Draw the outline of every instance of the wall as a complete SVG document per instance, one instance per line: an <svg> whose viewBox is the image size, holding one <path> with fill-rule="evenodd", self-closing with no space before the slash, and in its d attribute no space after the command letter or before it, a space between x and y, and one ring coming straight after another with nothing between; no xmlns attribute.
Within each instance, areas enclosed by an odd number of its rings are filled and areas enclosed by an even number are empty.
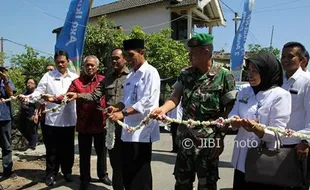
<svg viewBox="0 0 310 190"><path fill-rule="evenodd" d="M170 24L171 18L170 9L167 9L168 4L165 2L163 3L158 3L153 5L149 5L142 7L132 9L115 13L107 15L107 19L114 21L117 25L122 25L123 28L126 33L130 33L132 25L133 26L138 25L144 28L145 27L156 25L163 23L165 23L165 24L148 28L144 29L145 32L150 33L154 32L158 32L163 28L167 27L171 28L171 22ZM96 22L96 18L91 18L89 22L92 23Z"/></svg>

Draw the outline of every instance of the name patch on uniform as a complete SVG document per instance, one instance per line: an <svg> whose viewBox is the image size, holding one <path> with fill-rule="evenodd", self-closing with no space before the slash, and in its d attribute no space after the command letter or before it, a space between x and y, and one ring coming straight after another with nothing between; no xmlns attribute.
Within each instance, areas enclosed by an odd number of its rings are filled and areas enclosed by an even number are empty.
<svg viewBox="0 0 310 190"><path fill-rule="evenodd" d="M246 104L248 103L249 96L246 94L240 99L239 98L239 102Z"/></svg>
<svg viewBox="0 0 310 190"><path fill-rule="evenodd" d="M54 80L59 81L60 81L60 78L54 78Z"/></svg>
<svg viewBox="0 0 310 190"><path fill-rule="evenodd" d="M289 93L290 92L292 94L298 94L298 90L294 89L290 89Z"/></svg>

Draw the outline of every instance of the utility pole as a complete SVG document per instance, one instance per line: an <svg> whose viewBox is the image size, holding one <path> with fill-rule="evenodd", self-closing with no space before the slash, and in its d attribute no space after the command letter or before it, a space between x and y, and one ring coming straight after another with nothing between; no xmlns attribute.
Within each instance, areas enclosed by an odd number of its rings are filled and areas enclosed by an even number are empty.
<svg viewBox="0 0 310 190"><path fill-rule="evenodd" d="M274 29L274 24L272 27L271 37L270 44L270 51L272 48L273 37Z"/></svg>
<svg viewBox="0 0 310 190"><path fill-rule="evenodd" d="M0 50L1 54L0 59L1 66L3 66L4 62L4 41L3 37L1 37L0 42L0 48L1 46Z"/></svg>
<svg viewBox="0 0 310 190"><path fill-rule="evenodd" d="M235 17L232 19L235 23L235 35L237 33L238 21L242 20L241 19L238 15L238 13L236 12L234 13Z"/></svg>

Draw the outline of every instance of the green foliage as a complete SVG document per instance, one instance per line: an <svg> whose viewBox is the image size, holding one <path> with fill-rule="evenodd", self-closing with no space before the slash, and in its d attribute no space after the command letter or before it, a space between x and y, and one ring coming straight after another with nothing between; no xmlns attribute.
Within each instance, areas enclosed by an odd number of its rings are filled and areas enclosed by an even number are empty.
<svg viewBox="0 0 310 190"><path fill-rule="evenodd" d="M6 57L4 53L0 52L0 65L4 65L4 62L7 57Z"/></svg>
<svg viewBox="0 0 310 190"><path fill-rule="evenodd" d="M45 72L45 69L46 65L50 63L50 59L46 57L42 56L39 56L39 53L34 50L33 48L26 46L25 47L26 52L18 55L13 56L10 63L14 63L13 68L19 68L21 73L25 78L32 77L39 81Z"/></svg>
<svg viewBox="0 0 310 190"><path fill-rule="evenodd" d="M25 89L26 88L25 81L25 75L23 75L23 69L21 68L13 68L9 70L8 73L7 73L10 78L14 84L16 88L17 92L17 94L18 94L22 93Z"/></svg>
<svg viewBox="0 0 310 190"><path fill-rule="evenodd" d="M170 38L172 30L168 28L164 29L159 33L149 35L146 40L146 51L148 62L153 65L157 69L160 74L161 78L166 78L178 76L182 68L188 66L189 62L188 53L184 46L184 44L178 41L174 40Z"/></svg>
<svg viewBox="0 0 310 190"><path fill-rule="evenodd" d="M84 55L93 55L97 56L101 63L100 71L103 72L103 70L111 69L112 68L110 56L112 50L116 47L121 47L122 43L123 40L126 39L126 35L120 30L115 28L116 26L114 22L110 21L108 21L105 17L101 17L103 18L100 18L97 24L92 24L88 25L87 33L85 41L84 51Z"/></svg>
<svg viewBox="0 0 310 190"><path fill-rule="evenodd" d="M268 47L262 47L261 45L257 44L249 44L248 47L248 53L253 54L255 54L263 52L270 52L274 54L277 58L278 59L280 59L280 50L278 48Z"/></svg>
<svg viewBox="0 0 310 190"><path fill-rule="evenodd" d="M115 22L108 21L105 17L101 17L96 24L90 24L88 27L84 50L84 55L96 55L99 59L102 64L103 69L107 72L111 71L112 66L111 64L110 55L112 50L117 47L122 47L122 41L128 39L132 38L145 39L145 47L146 51L145 56L148 61L152 65L157 68L160 74L161 78L175 77L179 74L182 68L186 67L189 63L188 54L185 48L184 44L178 41L171 39L171 29L167 28L158 33L148 34L144 32L140 26L136 26L132 27L132 31L127 35L121 30L116 28Z"/></svg>

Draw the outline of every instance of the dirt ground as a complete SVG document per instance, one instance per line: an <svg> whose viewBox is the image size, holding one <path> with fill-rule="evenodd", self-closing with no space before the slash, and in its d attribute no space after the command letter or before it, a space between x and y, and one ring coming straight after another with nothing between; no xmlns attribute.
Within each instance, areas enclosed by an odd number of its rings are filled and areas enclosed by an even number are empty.
<svg viewBox="0 0 310 190"><path fill-rule="evenodd" d="M24 156L19 156L20 159L14 162L14 166L13 167L15 172L18 176L17 179L8 179L4 181L0 182L0 183L4 189L9 190L17 190L26 189L30 190L47 189L53 189L51 188L46 186L44 182L45 170L45 160L44 156L36 156L26 155ZM73 168L73 175L75 180L72 185L77 186L78 188L79 182L78 175L79 171L79 167L77 158L76 158L74 167ZM58 187L56 186L64 185L64 183L66 183L63 179L61 174L59 174L56 179L57 183L53 188ZM72 187L72 189L76 189L74 188Z"/></svg>

